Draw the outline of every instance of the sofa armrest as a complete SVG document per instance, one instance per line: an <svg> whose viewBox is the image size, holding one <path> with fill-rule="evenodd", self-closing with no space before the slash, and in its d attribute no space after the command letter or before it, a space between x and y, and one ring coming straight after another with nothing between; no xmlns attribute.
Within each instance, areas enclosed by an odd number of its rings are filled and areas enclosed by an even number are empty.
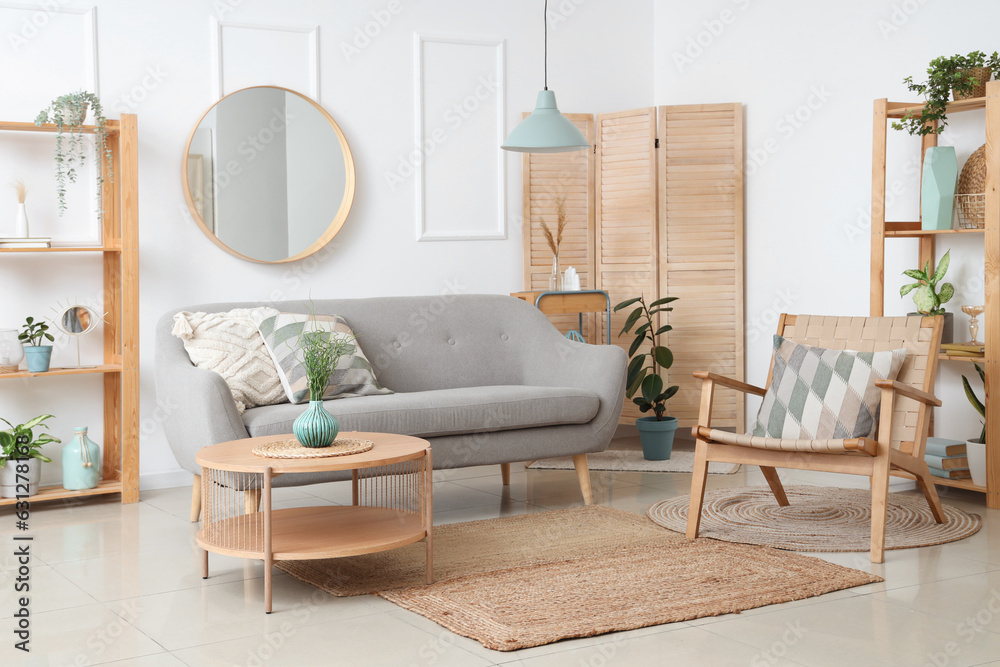
<svg viewBox="0 0 1000 667"><path fill-rule="evenodd" d="M571 341L552 328L544 334L537 337L525 356L524 383L535 386L558 386L579 388L594 392L600 399L600 408L590 425L597 439L603 443L598 451L604 450L610 441L618 425L623 406L627 368L627 356L624 350L615 345L592 345Z"/></svg>
<svg viewBox="0 0 1000 667"><path fill-rule="evenodd" d="M155 382L158 402L163 416L162 425L170 447L181 468L199 475L202 469L195 459L196 453L203 447L228 441L249 437L228 385L219 373L195 367L191 362L180 340L169 334L170 326L166 316L158 325L156 347Z"/></svg>

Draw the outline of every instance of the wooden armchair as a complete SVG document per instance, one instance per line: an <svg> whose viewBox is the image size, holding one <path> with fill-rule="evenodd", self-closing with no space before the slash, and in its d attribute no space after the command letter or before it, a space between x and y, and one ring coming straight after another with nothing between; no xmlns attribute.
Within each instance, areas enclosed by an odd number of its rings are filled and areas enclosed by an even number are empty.
<svg viewBox="0 0 1000 667"><path fill-rule="evenodd" d="M695 373L703 382L699 422L692 431L697 442L688 516L687 539L695 539L698 534L709 461L759 465L779 505L789 504L775 468L805 469L864 475L870 477L872 494L871 545L871 562L883 563L888 489L890 470L904 471L917 480L937 523L943 523L945 519L924 455L932 408L941 404L932 394L937 368L941 334L940 317L824 317L782 314L777 333L788 340L817 347L863 351L878 351L907 348L906 358L895 381L875 381L881 392L877 439L801 440L758 437L711 429L713 396L716 385L763 397L765 389L706 372Z"/></svg>

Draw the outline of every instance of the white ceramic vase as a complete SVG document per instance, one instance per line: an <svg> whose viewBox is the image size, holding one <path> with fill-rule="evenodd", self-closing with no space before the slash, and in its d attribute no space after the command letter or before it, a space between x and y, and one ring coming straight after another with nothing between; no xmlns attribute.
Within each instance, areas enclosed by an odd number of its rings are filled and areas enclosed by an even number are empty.
<svg viewBox="0 0 1000 667"><path fill-rule="evenodd" d="M967 441L967 454L971 476L973 483L979 486L985 487L987 483L986 452L986 445L982 443Z"/></svg>
<svg viewBox="0 0 1000 667"><path fill-rule="evenodd" d="M26 214L26 208L24 203L19 203L15 227L15 232L14 236L18 238L29 238L29 231L28 222Z"/></svg>

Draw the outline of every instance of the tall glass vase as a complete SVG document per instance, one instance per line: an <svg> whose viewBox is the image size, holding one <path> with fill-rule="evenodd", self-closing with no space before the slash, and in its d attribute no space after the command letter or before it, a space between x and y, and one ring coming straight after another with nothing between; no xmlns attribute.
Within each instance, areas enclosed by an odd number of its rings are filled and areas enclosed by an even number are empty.
<svg viewBox="0 0 1000 667"><path fill-rule="evenodd" d="M553 264L552 271L549 277L549 291L562 291L563 287L563 278L560 269L558 255L553 255Z"/></svg>

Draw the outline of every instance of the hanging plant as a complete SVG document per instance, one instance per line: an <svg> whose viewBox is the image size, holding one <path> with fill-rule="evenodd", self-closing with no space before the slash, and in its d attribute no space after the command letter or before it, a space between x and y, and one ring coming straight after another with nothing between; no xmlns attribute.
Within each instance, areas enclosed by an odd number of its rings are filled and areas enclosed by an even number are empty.
<svg viewBox="0 0 1000 667"><path fill-rule="evenodd" d="M992 74L1000 71L1000 55L996 52L989 56L979 51L974 51L965 56L939 57L930 62L927 71L928 79L922 83L913 83L913 76L903 79L909 90L924 96L926 103L919 114L909 113L898 122L893 122L892 127L897 130L905 130L912 135L940 134L947 124L946 109L953 93L956 100L973 96L978 86L989 80ZM937 120L937 128L933 127L933 122Z"/></svg>
<svg viewBox="0 0 1000 667"><path fill-rule="evenodd" d="M95 95L84 90L58 97L39 113L34 122L38 126L48 123L54 123L58 129L54 156L59 215L63 214L66 209L66 182L75 183L80 169L84 166L86 157L82 128L88 112L88 106L92 109L95 123L95 147L97 156L98 218L103 221L103 207L101 199L101 189L105 179L100 163L102 155L106 163L108 177L113 183L113 154L107 143L106 121L100 99Z"/></svg>

